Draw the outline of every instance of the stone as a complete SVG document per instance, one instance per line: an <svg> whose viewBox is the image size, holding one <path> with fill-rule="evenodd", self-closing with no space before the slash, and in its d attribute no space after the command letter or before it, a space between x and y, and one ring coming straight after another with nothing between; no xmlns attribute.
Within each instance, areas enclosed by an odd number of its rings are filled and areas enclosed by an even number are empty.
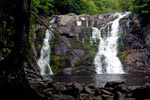
<svg viewBox="0 0 150 100"><path fill-rule="evenodd" d="M52 95L51 100L75 100L72 96L66 95Z"/></svg>
<svg viewBox="0 0 150 100"><path fill-rule="evenodd" d="M113 100L114 96L107 95L105 94L100 95L102 96L102 100Z"/></svg>
<svg viewBox="0 0 150 100"><path fill-rule="evenodd" d="M95 96L98 96L102 94L100 88L96 88L95 91Z"/></svg>
<svg viewBox="0 0 150 100"><path fill-rule="evenodd" d="M125 84L121 84L117 86L117 90L123 92L127 92L128 90L128 86Z"/></svg>
<svg viewBox="0 0 150 100"><path fill-rule="evenodd" d="M104 94L108 95L113 96L113 93L110 92L104 89L103 90L102 88L101 93Z"/></svg>
<svg viewBox="0 0 150 100"><path fill-rule="evenodd" d="M91 96L90 95L88 95L86 96L81 100L93 100Z"/></svg>
<svg viewBox="0 0 150 100"><path fill-rule="evenodd" d="M125 95L118 91L117 92L117 93L115 97L113 98L116 100L125 100Z"/></svg>
<svg viewBox="0 0 150 100"><path fill-rule="evenodd" d="M98 96L93 99L95 100L102 100L102 97L100 96Z"/></svg>
<svg viewBox="0 0 150 100"><path fill-rule="evenodd" d="M91 95L95 94L94 93L87 85L84 89L85 92Z"/></svg>
<svg viewBox="0 0 150 100"><path fill-rule="evenodd" d="M150 87L139 87L141 88L136 88L136 89L132 91L133 95L133 97L137 99L137 100L140 99L149 99L150 97L150 93L149 95L150 91Z"/></svg>
<svg viewBox="0 0 150 100"><path fill-rule="evenodd" d="M128 89L131 90L131 91L141 87L140 85L135 85L133 86L128 86Z"/></svg>
<svg viewBox="0 0 150 100"><path fill-rule="evenodd" d="M125 100L137 100L134 98L125 98Z"/></svg>
<svg viewBox="0 0 150 100"><path fill-rule="evenodd" d="M83 91L83 86L82 85L78 83L75 83L73 84L74 88L78 89L80 92Z"/></svg>
<svg viewBox="0 0 150 100"><path fill-rule="evenodd" d="M80 97L80 92L77 88L71 87L68 88L63 91L63 94L68 95L70 95L77 99L78 98Z"/></svg>
<svg viewBox="0 0 150 100"><path fill-rule="evenodd" d="M109 82L107 82L104 87L106 88L107 87L115 87L121 84L125 84L125 82L123 81L119 81L121 82L117 81L119 82L113 81Z"/></svg>
<svg viewBox="0 0 150 100"><path fill-rule="evenodd" d="M91 84L87 86L91 89L95 89L97 88L93 85L95 84Z"/></svg>

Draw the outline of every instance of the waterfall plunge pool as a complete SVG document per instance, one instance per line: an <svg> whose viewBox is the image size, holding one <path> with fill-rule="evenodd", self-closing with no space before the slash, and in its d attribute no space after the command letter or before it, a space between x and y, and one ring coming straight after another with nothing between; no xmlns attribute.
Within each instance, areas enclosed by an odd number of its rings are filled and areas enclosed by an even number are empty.
<svg viewBox="0 0 150 100"><path fill-rule="evenodd" d="M96 86L104 86L106 82L115 81L117 82L124 81L129 85L144 85L146 83L150 82L150 73L127 73L123 74L101 74L85 75L84 74L82 75L77 74L79 75L47 75L45 76L54 80L54 81L61 82L67 82L65 83L74 82L83 83L87 85L90 84L94 84Z"/></svg>

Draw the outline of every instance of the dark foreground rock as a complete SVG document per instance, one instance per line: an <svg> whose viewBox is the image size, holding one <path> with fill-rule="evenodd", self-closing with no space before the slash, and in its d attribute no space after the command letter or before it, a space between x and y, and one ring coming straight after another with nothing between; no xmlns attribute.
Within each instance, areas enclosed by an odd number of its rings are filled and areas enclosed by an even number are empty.
<svg viewBox="0 0 150 100"><path fill-rule="evenodd" d="M28 78L30 81L30 83L39 93L40 94L44 96L49 100L150 100L150 94L149 96L150 90L150 83L146 83L145 85L141 86L140 85L136 86L130 86L125 82L124 81L118 82L113 81L111 82L107 82L103 87L97 86L97 87L92 84L87 85L75 82L68 83L64 83L56 82L53 80L48 79L44 77L30 74L28 72Z"/></svg>

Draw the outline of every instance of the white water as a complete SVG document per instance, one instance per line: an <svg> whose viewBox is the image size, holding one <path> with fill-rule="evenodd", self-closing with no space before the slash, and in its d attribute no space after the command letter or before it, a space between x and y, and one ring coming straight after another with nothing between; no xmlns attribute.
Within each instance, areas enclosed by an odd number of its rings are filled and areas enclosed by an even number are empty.
<svg viewBox="0 0 150 100"><path fill-rule="evenodd" d="M42 46L40 58L39 57L38 64L39 66L41 71L41 75L46 75L47 74L52 75L53 74L52 70L50 66L50 57L51 49L49 43L49 42L52 38L52 32L47 29L45 35L45 37L43 42L43 46ZM50 24L54 23L54 19L55 20L54 18L50 23ZM49 27L51 28L51 24Z"/></svg>
<svg viewBox="0 0 150 100"><path fill-rule="evenodd" d="M97 74L104 74L102 73L111 74L120 73L124 73L121 62L120 61L118 57L117 56L118 51L117 50L117 41L119 37L119 20L129 14L129 13L122 14L120 13L116 13L114 16L114 17L117 16L119 17L115 19L115 20L108 23L102 27L101 28L100 30L94 27L93 26L93 30L92 37L95 42L96 37L97 38L101 39L100 40L98 51L95 57L94 62ZM107 31L105 35L103 34L102 36L102 34L105 30Z"/></svg>

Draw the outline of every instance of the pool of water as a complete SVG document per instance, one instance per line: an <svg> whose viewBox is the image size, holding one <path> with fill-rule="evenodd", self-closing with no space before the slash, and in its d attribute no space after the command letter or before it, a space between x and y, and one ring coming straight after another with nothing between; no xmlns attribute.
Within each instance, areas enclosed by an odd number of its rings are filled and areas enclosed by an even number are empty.
<svg viewBox="0 0 150 100"><path fill-rule="evenodd" d="M129 85L142 85L149 82L150 84L150 73L128 73L124 74L104 74L88 75L49 75L45 76L48 77L58 82L75 82L87 84L94 84L96 86L104 86L106 82L113 81L124 81Z"/></svg>

